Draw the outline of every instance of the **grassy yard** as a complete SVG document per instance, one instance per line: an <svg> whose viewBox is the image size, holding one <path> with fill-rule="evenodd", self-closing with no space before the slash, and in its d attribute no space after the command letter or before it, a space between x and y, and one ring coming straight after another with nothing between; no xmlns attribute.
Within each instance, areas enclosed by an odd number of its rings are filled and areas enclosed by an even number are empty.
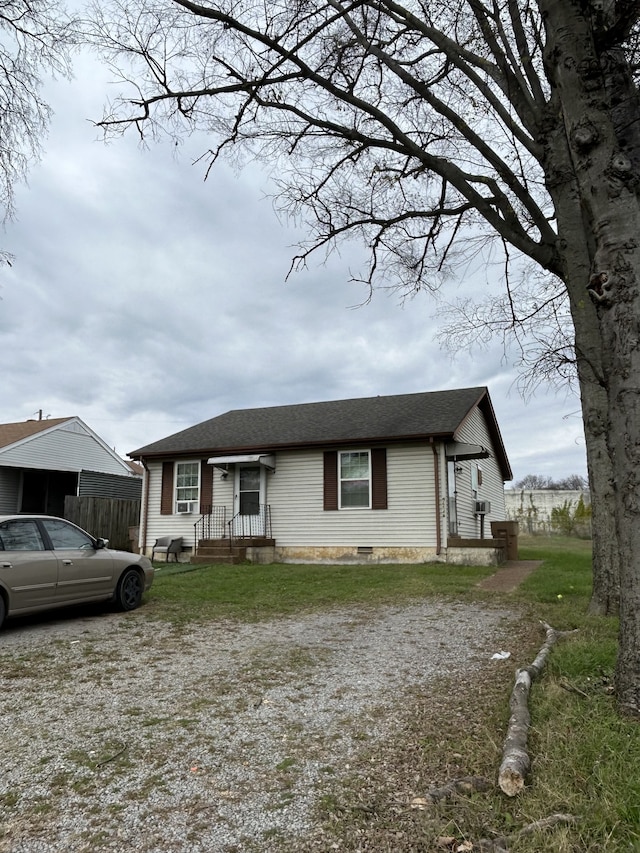
<svg viewBox="0 0 640 853"><path fill-rule="evenodd" d="M151 609L164 619L177 622L230 618L244 620L255 620L342 604L377 604L436 594L453 595L460 598L471 598L474 594L474 585L493 570L479 567L458 567L454 570L444 565L370 566L250 565L217 565L202 567L156 563L157 574L148 598Z"/></svg>
<svg viewBox="0 0 640 853"><path fill-rule="evenodd" d="M611 689L616 647L617 620L586 615L590 591L590 543L575 539L521 539L520 558L543 560L543 564L514 594L481 593L475 584L492 570L428 565L367 567L253 566L213 566L184 571L184 567L162 567L147 602L148 615L181 623L223 618L253 620L340 604L397 602L420 596L442 595L479 603L506 604L521 611L522 634L514 638L514 656L520 664L531 662L544 638L540 619L561 630L579 629L555 646L541 678L534 684L530 702L532 725L528 744L533 768L526 790L514 800L504 796L495 784L509 712L508 702L515 672L512 660L498 665L494 679L484 679L472 690L472 700L459 701L451 684L442 684L447 710L435 717L429 697L416 695L401 740L383 745L384 757L374 766L386 768L386 777L367 770L367 754L339 796L324 799L320 806L335 847L326 849L404 853L443 850L502 850L506 848L480 845L480 840L507 837L509 853L531 853L550 850L559 853L640 853L640 726L616 715ZM489 791L455 797L439 805L410 809L397 806L399 785L412 786L416 797L461 775L484 775L493 783ZM572 821L522 834L523 828L558 813L572 816Z"/></svg>

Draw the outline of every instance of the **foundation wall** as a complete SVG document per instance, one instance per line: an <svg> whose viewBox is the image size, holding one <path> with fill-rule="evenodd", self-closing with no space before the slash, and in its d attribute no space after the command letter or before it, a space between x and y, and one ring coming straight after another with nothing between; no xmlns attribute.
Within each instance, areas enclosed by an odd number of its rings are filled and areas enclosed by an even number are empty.
<svg viewBox="0 0 640 853"><path fill-rule="evenodd" d="M351 546L331 546L281 547L275 546L274 551L274 561L285 563L334 564L383 564L443 562L443 557L436 554L436 549L432 547L373 547L369 549L364 549Z"/></svg>

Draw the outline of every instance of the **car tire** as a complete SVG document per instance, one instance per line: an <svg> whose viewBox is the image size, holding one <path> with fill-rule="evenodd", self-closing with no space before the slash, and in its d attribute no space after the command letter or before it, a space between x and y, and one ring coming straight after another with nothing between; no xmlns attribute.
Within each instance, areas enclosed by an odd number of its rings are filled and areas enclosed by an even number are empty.
<svg viewBox="0 0 640 853"><path fill-rule="evenodd" d="M141 603L144 589L143 579L140 573L134 569L127 569L123 574L119 580L116 592L115 601L117 608L122 611L130 611L139 607Z"/></svg>
<svg viewBox="0 0 640 853"><path fill-rule="evenodd" d="M0 595L0 629L4 622L6 614L6 606L3 595Z"/></svg>

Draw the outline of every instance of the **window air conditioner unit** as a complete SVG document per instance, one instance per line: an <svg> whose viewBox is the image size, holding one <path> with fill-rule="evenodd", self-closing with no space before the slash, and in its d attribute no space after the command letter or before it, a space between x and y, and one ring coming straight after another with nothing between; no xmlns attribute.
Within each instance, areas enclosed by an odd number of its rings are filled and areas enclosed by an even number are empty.
<svg viewBox="0 0 640 853"><path fill-rule="evenodd" d="M491 506L489 501L480 501L476 500L474 503L474 513L477 515L484 515L491 512Z"/></svg>
<svg viewBox="0 0 640 853"><path fill-rule="evenodd" d="M191 514L196 511L197 502L193 501L177 501L177 514Z"/></svg>

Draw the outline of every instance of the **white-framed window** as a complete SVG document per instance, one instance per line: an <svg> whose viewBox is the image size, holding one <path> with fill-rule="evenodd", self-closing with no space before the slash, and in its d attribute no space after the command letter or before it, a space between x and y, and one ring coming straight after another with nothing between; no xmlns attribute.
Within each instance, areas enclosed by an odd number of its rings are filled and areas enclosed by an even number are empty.
<svg viewBox="0 0 640 853"><path fill-rule="evenodd" d="M340 508L371 508L371 459L369 450L362 450L358 451L341 451L338 456L339 504Z"/></svg>
<svg viewBox="0 0 640 853"><path fill-rule="evenodd" d="M177 511L196 511L199 502L200 490L200 461L188 461L186 462L176 462L175 473L175 500Z"/></svg>

